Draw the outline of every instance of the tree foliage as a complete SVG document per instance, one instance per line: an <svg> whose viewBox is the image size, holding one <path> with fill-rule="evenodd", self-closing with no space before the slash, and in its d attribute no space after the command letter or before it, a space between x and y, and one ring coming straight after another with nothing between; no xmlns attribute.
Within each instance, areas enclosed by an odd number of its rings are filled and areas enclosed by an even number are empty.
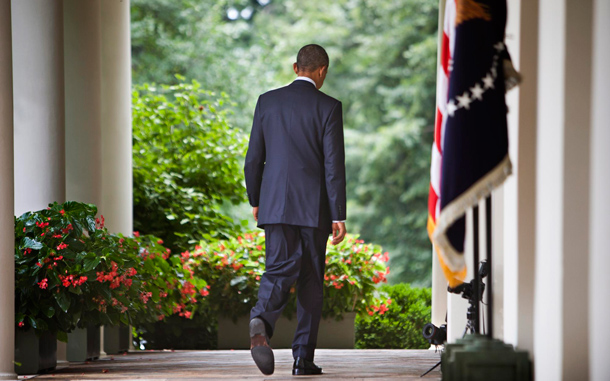
<svg viewBox="0 0 610 381"><path fill-rule="evenodd" d="M231 119L235 126L248 132L257 95L288 83L295 77L291 67L299 48L308 43L318 43L326 48L330 57L330 69L323 91L343 101L346 139L348 194L348 230L360 234L363 239L383 245L391 254L392 280L424 285L430 284L431 249L425 229L430 155L434 120L436 44L438 4L436 0L337 0L332 2L321 0L298 1L294 0L132 0L132 22L134 77L136 83L151 81L172 83L174 72L197 79L209 90L227 92L235 102ZM228 20L228 10L251 9L250 17Z"/></svg>
<svg viewBox="0 0 610 381"><path fill-rule="evenodd" d="M134 229L147 234L154 234L162 238L167 246L175 250L183 250L193 243L205 237L230 237L240 228L220 210L223 203L237 204L244 201L242 163L245 147L245 139L243 133L228 124L225 106L229 100L225 94L218 95L202 89L197 81L169 86L146 85L137 87L133 92L134 158Z"/></svg>

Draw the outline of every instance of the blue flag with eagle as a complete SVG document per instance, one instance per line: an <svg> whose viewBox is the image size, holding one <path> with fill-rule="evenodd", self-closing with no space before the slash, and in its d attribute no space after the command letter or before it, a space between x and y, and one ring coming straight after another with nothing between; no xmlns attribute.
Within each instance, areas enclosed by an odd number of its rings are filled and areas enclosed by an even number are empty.
<svg viewBox="0 0 610 381"><path fill-rule="evenodd" d="M455 33L452 59L450 63L449 83L446 107L446 122L442 144L443 156L441 168L440 191L440 209L432 239L448 269L445 274L451 286L455 286L464 281L457 274L465 274L464 246L465 230L465 213L504 181L511 171L511 165L508 153L508 142L505 95L504 61L509 58L504 43L506 19L506 1L498 0L455 0Z"/></svg>

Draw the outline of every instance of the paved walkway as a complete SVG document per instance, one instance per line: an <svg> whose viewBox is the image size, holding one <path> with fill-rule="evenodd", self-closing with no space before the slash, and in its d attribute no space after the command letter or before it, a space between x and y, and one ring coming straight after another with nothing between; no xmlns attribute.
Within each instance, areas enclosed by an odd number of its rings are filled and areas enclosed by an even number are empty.
<svg viewBox="0 0 610 381"><path fill-rule="evenodd" d="M247 350L187 351L158 351L132 352L124 355L108 356L96 361L84 363L71 363L68 367L57 370L53 373L37 376L35 380L98 379L151 379L155 380L194 379L241 380L293 380L297 379L336 380L385 380L390 379L413 380L440 380L441 375L438 368L422 379L418 377L439 361L439 355L427 350L337 350L321 349L316 351L316 363L324 369L323 376L303 376L295 377L291 375L293 358L289 349L275 350L276 368L274 375L266 378L257 370Z"/></svg>

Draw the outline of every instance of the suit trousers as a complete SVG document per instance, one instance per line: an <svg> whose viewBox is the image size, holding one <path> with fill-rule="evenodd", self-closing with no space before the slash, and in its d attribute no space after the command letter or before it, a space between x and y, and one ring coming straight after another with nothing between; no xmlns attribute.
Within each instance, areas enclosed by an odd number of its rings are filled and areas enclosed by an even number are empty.
<svg viewBox="0 0 610 381"><path fill-rule="evenodd" d="M326 246L329 235L327 231L314 228L283 224L269 224L264 226L266 239L266 270L261 279L257 303L251 312L251 319L257 317L262 318L266 323L268 336L272 337L276 322L285 307L290 294L290 290L296 281L297 297L297 315L298 323L293 341L292 348L294 358L301 357L313 361L322 309Z"/></svg>

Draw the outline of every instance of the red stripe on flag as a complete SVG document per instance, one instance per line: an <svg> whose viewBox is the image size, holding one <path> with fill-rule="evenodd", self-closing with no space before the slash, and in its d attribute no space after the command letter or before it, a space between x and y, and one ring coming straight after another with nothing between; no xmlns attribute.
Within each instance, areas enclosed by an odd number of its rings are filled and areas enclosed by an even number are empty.
<svg viewBox="0 0 610 381"><path fill-rule="evenodd" d="M443 33L443 38L441 50L441 65L446 76L450 75L449 74L450 49L449 38L446 33Z"/></svg>
<svg viewBox="0 0 610 381"><path fill-rule="evenodd" d="M435 125L435 135L434 140L438 150L442 155L441 144L441 130L442 126L443 116L439 109L437 108L436 122Z"/></svg>
<svg viewBox="0 0 610 381"><path fill-rule="evenodd" d="M429 203L428 207L429 211L429 217L430 215L435 223L436 221L436 206L438 201L438 197L433 188L431 184L430 183L429 198Z"/></svg>

